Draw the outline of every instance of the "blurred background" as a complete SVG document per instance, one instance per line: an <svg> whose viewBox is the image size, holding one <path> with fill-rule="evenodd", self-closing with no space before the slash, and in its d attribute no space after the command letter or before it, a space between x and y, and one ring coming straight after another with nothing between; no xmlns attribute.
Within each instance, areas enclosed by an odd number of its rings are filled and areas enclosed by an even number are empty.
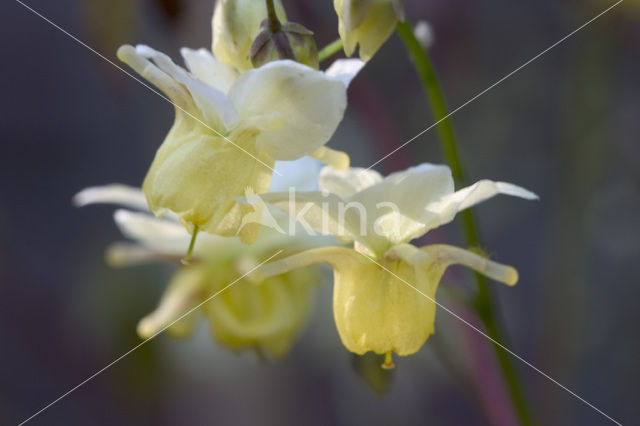
<svg viewBox="0 0 640 426"><path fill-rule="evenodd" d="M514 289L493 284L510 349L622 423L634 423L639 416L640 342L638 335L640 288L640 4L628 0L452 117L469 179L491 178L517 183L540 194L540 203L500 198L476 208L487 251L497 260L517 267L522 278ZM106 267L103 253L106 245L121 238L112 220L113 207L73 208L70 197L84 187L115 182L139 185L173 118L172 106L16 2L0 3L2 60L2 150L0 170L0 423L17 424L140 342L135 333L136 321L154 308L173 271L170 267L153 266L116 270ZM34 419L32 424L190 424L370 424L510 424L491 344L442 310L437 311L436 332L418 354L400 359L387 386L374 386L339 341L331 313L331 283L320 288L310 323L286 360L263 363L250 353L235 354L213 343L205 327L193 337L183 341L160 335ZM435 41L430 51L451 109L463 103L609 6L614 0L486 0L407 0L407 15L412 23L425 19L432 27ZM146 43L178 59L180 46L210 47L212 0L27 0L27 4L113 61L117 47L125 43ZM394 35L352 84L346 117L329 145L350 152L353 165L366 167L434 122L417 77L398 38ZM608 424L605 418L521 362L514 359L535 424ZM314 30L319 47L337 38L337 20L330 1L284 0L290 18ZM435 128L376 166L386 174L423 161L444 162ZM462 244L456 224L448 225L429 235L426 241ZM473 291L472 279L457 268L445 278L454 289ZM439 300L473 322L473 315L440 290Z"/></svg>

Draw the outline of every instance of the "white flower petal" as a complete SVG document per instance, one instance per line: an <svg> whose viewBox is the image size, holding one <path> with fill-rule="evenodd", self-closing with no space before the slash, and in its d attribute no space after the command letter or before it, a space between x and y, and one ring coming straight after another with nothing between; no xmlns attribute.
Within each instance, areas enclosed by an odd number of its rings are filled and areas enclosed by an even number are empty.
<svg viewBox="0 0 640 426"><path fill-rule="evenodd" d="M181 53L190 72L201 81L206 84L217 89L226 95L238 76L237 71L230 67L219 61L207 50L203 48L196 50L186 48L182 48Z"/></svg>
<svg viewBox="0 0 640 426"><path fill-rule="evenodd" d="M383 236L392 243L396 244L409 241L422 226L421 222L424 212L424 207L430 203L453 192L454 185L450 169L445 166L424 163L418 166L389 175L381 182L353 195L349 200L364 204L367 211L367 226L371 233L379 236Z"/></svg>
<svg viewBox="0 0 640 426"><path fill-rule="evenodd" d="M364 61L357 59L338 59L332 63L332 65L325 71L325 75L339 80L347 87L348 87L353 78L356 76L365 64Z"/></svg>
<svg viewBox="0 0 640 426"><path fill-rule="evenodd" d="M185 70L174 63L168 56L145 45L137 45L136 52L146 58L151 59L156 63L159 68L187 88L203 116L206 124L219 132L225 132L237 122L237 114L231 102L223 92L196 79L189 75Z"/></svg>
<svg viewBox="0 0 640 426"><path fill-rule="evenodd" d="M73 202L77 207L81 207L92 204L115 204L143 211L149 211L145 196L140 188L133 187L121 184L109 184L109 185L90 187L84 189L78 193L73 198Z"/></svg>
<svg viewBox="0 0 640 426"><path fill-rule="evenodd" d="M144 246L157 252L167 254L179 256L185 254L191 238L184 228L178 223L156 218L148 214L132 212L127 210L119 209L114 214L114 219L118 227L124 236L134 240Z"/></svg>
<svg viewBox="0 0 640 426"><path fill-rule="evenodd" d="M497 195L502 194L509 195L531 200L538 199L537 195L523 188L509 183L486 180L481 180L472 185L445 196L441 199L427 205L424 210L421 221L424 225L423 234L429 230L452 221L457 213L462 210L470 207Z"/></svg>
<svg viewBox="0 0 640 426"><path fill-rule="evenodd" d="M357 168L351 168L344 170L338 170L332 167L325 167L320 171L319 184L321 190L330 192L344 199L348 198L355 194L381 182L384 178L376 171L371 169Z"/></svg>
<svg viewBox="0 0 640 426"><path fill-rule="evenodd" d="M173 103L186 110L189 110L194 107L192 98L188 91L171 76L150 61L134 47L129 45L123 45L118 49L117 54L118 58L129 66L148 81L160 89Z"/></svg>
<svg viewBox="0 0 640 426"><path fill-rule="evenodd" d="M257 147L278 160L294 160L315 150L323 145L330 139L342 118L346 107L346 88L343 83L309 67L289 60L279 60L246 72L240 76L230 91L229 96L240 115L240 125L244 127L254 127L261 131L257 138Z"/></svg>

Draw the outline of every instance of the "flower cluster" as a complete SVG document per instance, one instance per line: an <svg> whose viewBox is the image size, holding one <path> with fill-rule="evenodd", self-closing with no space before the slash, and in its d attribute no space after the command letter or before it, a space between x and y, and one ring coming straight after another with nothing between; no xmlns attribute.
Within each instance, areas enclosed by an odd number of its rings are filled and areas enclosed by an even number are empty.
<svg viewBox="0 0 640 426"><path fill-rule="evenodd" d="M189 246L189 262L179 267L156 310L140 321L137 333L146 339L166 329L179 336L189 333L197 317L206 317L217 340L234 349L252 348L275 358L286 354L306 321L314 288L321 278L313 264L330 264L334 273L333 313L343 345L351 352L408 355L417 352L434 330L436 289L448 266L460 264L510 286L519 279L516 270L467 250L443 244L416 247L411 241L454 219L457 213L499 194L535 199L535 194L509 183L484 180L456 191L449 167L425 163L384 177L374 170L349 167L349 156L326 146L345 114L348 85L404 18L403 0L333 0L345 54L351 56L358 47L360 59L339 59L323 71L318 69L318 54L311 30L288 20L280 0L218 0L214 11L212 51L181 49L186 68L176 65L168 56L144 45L120 47L118 57L165 94L175 106L175 121L155 157L140 189L116 185L86 189L76 196L76 204L113 203L129 208L115 211L115 220L123 234L135 242L114 244L106 254L113 266L180 260ZM291 178L293 174L314 181L313 186ZM195 306L201 315L184 315ZM327 164L320 172L317 160Z"/></svg>

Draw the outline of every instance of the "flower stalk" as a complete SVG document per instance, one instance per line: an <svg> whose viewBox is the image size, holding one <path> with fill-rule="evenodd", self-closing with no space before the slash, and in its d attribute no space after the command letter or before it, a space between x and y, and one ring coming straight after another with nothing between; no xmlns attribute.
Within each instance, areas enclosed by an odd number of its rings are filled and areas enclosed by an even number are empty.
<svg viewBox="0 0 640 426"><path fill-rule="evenodd" d="M424 86L427 96L437 122L437 128L446 159L451 169L453 177L457 184L462 184L465 180L465 174L458 150L452 125L449 119L449 113L434 69L427 54L416 38L410 25L406 22L398 22L396 29L398 34L404 43ZM488 286L486 278L478 273L474 273L478 289L472 306L483 323L488 335L493 339L500 342L504 342L505 338L499 327L494 311L494 301ZM523 425L531 424L524 398L515 369L508 353L498 346L494 345L495 352L507 387L511 396L515 412ZM472 211L468 209L461 212L463 234L467 245L476 248L481 247L479 235Z"/></svg>
<svg viewBox="0 0 640 426"><path fill-rule="evenodd" d="M343 41L339 38L332 42L321 49L318 53L318 57L319 61L323 61L323 60L327 59L338 52L343 48Z"/></svg>

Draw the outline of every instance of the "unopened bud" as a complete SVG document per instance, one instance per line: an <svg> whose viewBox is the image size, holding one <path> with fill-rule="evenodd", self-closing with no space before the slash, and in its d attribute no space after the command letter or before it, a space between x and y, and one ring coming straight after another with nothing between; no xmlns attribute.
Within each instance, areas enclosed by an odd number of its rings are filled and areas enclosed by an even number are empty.
<svg viewBox="0 0 640 426"><path fill-rule="evenodd" d="M313 32L299 24L291 22L282 23L274 22L267 18L262 23L260 32L251 45L249 53L252 64L256 68L269 62L284 59L290 59L311 67L315 69L319 69L319 63L317 47L313 36Z"/></svg>

